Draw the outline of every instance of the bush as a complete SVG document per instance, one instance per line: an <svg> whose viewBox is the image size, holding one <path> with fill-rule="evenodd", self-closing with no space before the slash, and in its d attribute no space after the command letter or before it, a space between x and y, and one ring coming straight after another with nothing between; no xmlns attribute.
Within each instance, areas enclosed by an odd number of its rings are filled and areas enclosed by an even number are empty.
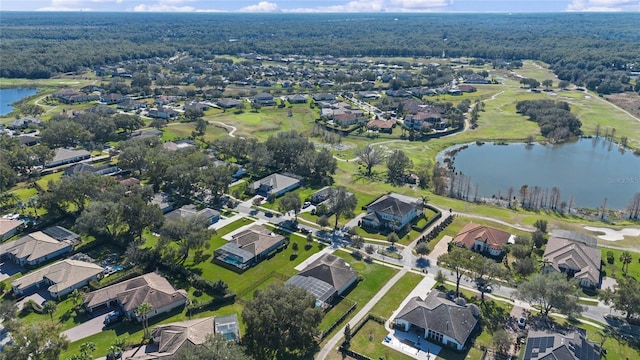
<svg viewBox="0 0 640 360"><path fill-rule="evenodd" d="M607 251L606 255L607 261L607 263L612 264L614 264L615 259L612 251Z"/></svg>
<svg viewBox="0 0 640 360"><path fill-rule="evenodd" d="M299 247L297 242L293 242L292 245L292 250L297 251Z"/></svg>

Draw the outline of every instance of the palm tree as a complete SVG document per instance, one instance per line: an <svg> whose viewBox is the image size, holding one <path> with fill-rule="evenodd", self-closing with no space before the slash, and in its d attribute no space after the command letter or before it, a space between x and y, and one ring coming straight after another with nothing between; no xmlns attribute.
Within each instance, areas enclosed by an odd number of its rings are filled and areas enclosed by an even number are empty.
<svg viewBox="0 0 640 360"><path fill-rule="evenodd" d="M632 262L632 258L631 254L627 251L625 251L620 255L620 259L619 259L622 263L622 270L624 274L627 274L629 264Z"/></svg>
<svg viewBox="0 0 640 360"><path fill-rule="evenodd" d="M547 268L552 266L552 261L548 258L544 258L540 260L541 267L541 271L543 271Z"/></svg>
<svg viewBox="0 0 640 360"><path fill-rule="evenodd" d="M39 201L37 197L33 196L34 197L30 197L28 201L29 206L30 206L34 209L34 213L36 217L38 216L37 212L38 204L39 206Z"/></svg>
<svg viewBox="0 0 640 360"><path fill-rule="evenodd" d="M79 291L78 289L74 289L74 291L70 294L70 298L71 298L74 305L74 309L77 309L80 305L82 302L83 292Z"/></svg>
<svg viewBox="0 0 640 360"><path fill-rule="evenodd" d="M43 305L43 310L48 313L52 321L53 321L53 315L55 312L57 308L57 304L54 301L50 300L48 301L46 301Z"/></svg>
<svg viewBox="0 0 640 360"><path fill-rule="evenodd" d="M144 337L146 340L149 336L148 327L148 315L152 310L153 312L153 307L150 303L144 302L135 309L135 314L142 322L143 327L144 331Z"/></svg>
<svg viewBox="0 0 640 360"><path fill-rule="evenodd" d="M85 342L80 345L80 350L81 354L85 355L90 358L91 354L92 353L96 350L96 346L95 343L91 342Z"/></svg>
<svg viewBox="0 0 640 360"><path fill-rule="evenodd" d="M21 200L18 200L16 203L15 207L19 214L22 214L26 208L27 207L26 203Z"/></svg>
<svg viewBox="0 0 640 360"><path fill-rule="evenodd" d="M5 207L14 207L19 199L19 198L15 193L7 191L7 192L0 194L0 206Z"/></svg>

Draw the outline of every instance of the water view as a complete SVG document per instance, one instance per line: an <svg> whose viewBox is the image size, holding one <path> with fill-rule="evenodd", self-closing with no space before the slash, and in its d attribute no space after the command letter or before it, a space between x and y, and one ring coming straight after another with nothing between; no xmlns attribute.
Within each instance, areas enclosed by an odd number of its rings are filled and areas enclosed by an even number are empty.
<svg viewBox="0 0 640 360"><path fill-rule="evenodd" d="M31 96L37 93L39 89L29 88L9 88L5 89L0 89L0 116L6 115L12 112L13 108L12 104L23 99Z"/></svg>
<svg viewBox="0 0 640 360"><path fill-rule="evenodd" d="M479 195L483 197L506 196L509 187L514 187L514 196L520 198L518 192L522 185L528 185L529 189L536 186L549 190L553 187L559 187L561 200L569 202L570 196L574 196L574 206L596 208L602 205L604 199L607 198L607 209L625 209L633 195L640 190L640 157L635 155L630 151L621 151L616 145L602 139L580 139L579 141L558 145L543 145L537 144L529 146L522 144L496 145L488 143L483 145L469 144L468 148L460 151L455 157L455 170L469 176L472 188L470 197L474 196L476 183L479 187ZM437 160L442 162L442 153Z"/></svg>

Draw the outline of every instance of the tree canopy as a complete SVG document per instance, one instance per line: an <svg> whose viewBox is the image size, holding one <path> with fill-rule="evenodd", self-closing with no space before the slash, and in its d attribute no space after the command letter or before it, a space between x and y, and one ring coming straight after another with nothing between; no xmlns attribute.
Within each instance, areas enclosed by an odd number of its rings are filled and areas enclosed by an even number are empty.
<svg viewBox="0 0 640 360"><path fill-rule="evenodd" d="M530 277L519 285L515 295L518 299L541 306L544 317L548 315L553 308L564 314L578 314L583 310L582 306L578 303L579 298L577 282L575 279L567 279L566 274L557 272L552 272L547 274L541 273L535 274Z"/></svg>

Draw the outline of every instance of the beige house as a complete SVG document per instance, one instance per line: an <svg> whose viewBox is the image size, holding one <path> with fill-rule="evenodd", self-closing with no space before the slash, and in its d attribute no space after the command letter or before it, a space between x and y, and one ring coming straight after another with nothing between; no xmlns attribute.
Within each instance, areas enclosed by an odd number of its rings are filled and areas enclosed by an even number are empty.
<svg viewBox="0 0 640 360"><path fill-rule="evenodd" d="M16 240L0 244L0 256L8 258L15 263L22 266L34 266L47 261L72 250L73 241L67 240L60 241L40 231L38 231L24 236Z"/></svg>
<svg viewBox="0 0 640 360"><path fill-rule="evenodd" d="M595 238L585 237L585 235L568 231L554 231L551 236L546 246L543 259L551 265L543 269L544 272L556 271L562 272L579 279L580 286L590 288L596 288L600 286L601 252L597 247L597 242Z"/></svg>
<svg viewBox="0 0 640 360"><path fill-rule="evenodd" d="M148 314L148 318L170 311L186 304L188 298L185 290L177 290L171 285L167 279L157 273L148 273L86 294L83 298L84 304L88 311L92 312L97 309L103 307L117 307L121 308L128 318L134 318L139 321L141 320L134 314L137 307L144 303L149 303L153 308L152 312Z"/></svg>
<svg viewBox="0 0 640 360"><path fill-rule="evenodd" d="M76 260L65 259L29 273L12 282L13 291L18 296L31 294L41 288L46 288L52 297L56 298L70 293L75 289L81 288L86 285L91 281L96 280L101 276L104 270L102 267L95 264Z"/></svg>
<svg viewBox="0 0 640 360"><path fill-rule="evenodd" d="M18 231L24 224L22 221L3 218L0 218L0 241L3 241L9 238L18 232Z"/></svg>

